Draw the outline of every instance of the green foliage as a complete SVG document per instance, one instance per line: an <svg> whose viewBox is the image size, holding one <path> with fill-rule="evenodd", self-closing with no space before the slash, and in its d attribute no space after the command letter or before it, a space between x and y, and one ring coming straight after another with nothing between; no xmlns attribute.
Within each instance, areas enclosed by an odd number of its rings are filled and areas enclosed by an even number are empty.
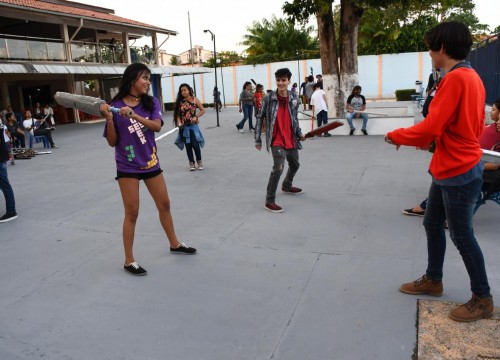
<svg viewBox="0 0 500 360"><path fill-rule="evenodd" d="M418 95L415 91L415 89L402 89L400 90L396 90L395 93L397 102L398 101L411 101L412 99L412 95Z"/></svg>
<svg viewBox="0 0 500 360"><path fill-rule="evenodd" d="M286 1L282 8L284 12L288 17L289 21L297 22L300 24L304 25L309 21L310 16L314 15L318 13L323 13L327 8L328 2L331 3L331 1L325 0L294 0L291 2Z"/></svg>
<svg viewBox="0 0 500 360"><path fill-rule="evenodd" d="M460 21L468 25L472 33L476 35L476 39L489 30L487 25L481 24L473 12L475 7L473 0L443 0L438 2L434 0L416 0L372 1L366 0L358 2L371 7L366 10L360 23L358 37L358 50L360 55L387 53L397 53L419 51L423 51L427 49L424 39L425 33L442 21Z"/></svg>
<svg viewBox="0 0 500 360"><path fill-rule="evenodd" d="M96 81L94 80L84 80L85 86L92 91L95 91L96 89Z"/></svg>
<svg viewBox="0 0 500 360"><path fill-rule="evenodd" d="M244 35L244 40L241 44L247 46L246 50L247 56L244 62L247 64L257 64L270 62L283 61L305 57L319 54L319 45L317 37L310 36L314 31L313 27L300 26L300 28L296 28L293 22L283 19L279 19L274 16L270 20L264 19L261 22L255 21L251 27L247 27L248 34Z"/></svg>
<svg viewBox="0 0 500 360"><path fill-rule="evenodd" d="M234 64L239 63L241 60L240 56L234 51L223 51L217 53L217 57L220 61L221 62L217 63L217 67L223 67L230 66ZM203 66L213 68L214 66L214 59L212 58L208 58L203 64Z"/></svg>
<svg viewBox="0 0 500 360"><path fill-rule="evenodd" d="M170 60L170 65L180 65L180 62L178 57L176 56L172 56Z"/></svg>

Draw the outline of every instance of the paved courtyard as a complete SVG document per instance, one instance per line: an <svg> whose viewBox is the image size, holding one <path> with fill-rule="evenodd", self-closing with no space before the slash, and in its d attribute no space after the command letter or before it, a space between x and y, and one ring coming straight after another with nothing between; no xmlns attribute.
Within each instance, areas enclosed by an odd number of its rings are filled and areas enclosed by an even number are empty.
<svg viewBox="0 0 500 360"><path fill-rule="evenodd" d="M399 284L422 276L426 265L426 241L421 218L402 215L401 209L413 206L424 198L431 180L426 170L431 154L406 147L396 151L379 136L337 136L307 140L300 154L301 167L293 184L304 189L304 193L295 197L278 192L277 203L286 209L282 214L270 213L263 208L268 177L273 161L265 150L258 152L253 145L253 133L238 134L235 125L242 117L234 107L223 109L218 128L213 108L200 120L207 146L202 150L205 170L189 172L186 154L176 148L173 135L158 141L159 156L170 195L176 231L181 240L199 249L196 256L171 255L152 200L141 184L141 207L136 232L135 257L150 272L146 277L134 278L123 271L123 252L121 240L122 204L115 177L114 152L102 137L103 123L59 125L53 136L59 150L8 166L9 176L15 192L19 219L0 225L0 359L187 360L312 360L411 359L415 347L417 298L398 292ZM500 244L497 225L500 212L498 204L489 203L480 208L474 219L476 234L484 252L494 299L500 304ZM445 265L443 301L465 302L471 297L466 271L458 253L450 240ZM169 130L172 113L167 113L165 131ZM0 197L0 210L5 206Z"/></svg>

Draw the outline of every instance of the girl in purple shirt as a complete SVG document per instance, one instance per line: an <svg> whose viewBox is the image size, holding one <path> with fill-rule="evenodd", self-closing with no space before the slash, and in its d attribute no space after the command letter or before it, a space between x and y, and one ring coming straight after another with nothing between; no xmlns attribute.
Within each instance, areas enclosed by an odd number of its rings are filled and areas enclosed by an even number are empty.
<svg viewBox="0 0 500 360"><path fill-rule="evenodd" d="M127 67L121 80L118 93L112 100L110 105L102 104L100 109L102 114L106 119L106 123L103 136L107 139L108 144L115 148L115 158L117 166L117 178L123 201L125 213L123 225L123 239L125 255L124 270L136 276L146 275L147 271L136 262L133 255L133 246L136 223L139 211L139 181L143 180L155 203L159 212L160 221L170 243L170 251L173 253L192 254L196 253L196 249L179 242L175 233L166 184L160 167L154 133L160 131L163 124L160 105L157 99L148 95L151 72L145 64L135 63ZM108 110L110 106L120 108L119 114L113 114Z"/></svg>

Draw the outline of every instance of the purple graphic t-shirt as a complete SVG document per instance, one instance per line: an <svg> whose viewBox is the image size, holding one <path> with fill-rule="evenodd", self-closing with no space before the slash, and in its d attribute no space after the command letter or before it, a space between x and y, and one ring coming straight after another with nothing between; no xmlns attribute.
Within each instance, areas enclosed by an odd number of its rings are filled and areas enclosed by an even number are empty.
<svg viewBox="0 0 500 360"><path fill-rule="evenodd" d="M113 114L113 121L115 130L117 134L117 143L115 147L115 158L118 171L130 173L152 172L160 168L157 152L154 131L149 130L137 121L125 116L117 114ZM155 119L160 122L162 118L160 103L156 98L153 98L153 110L149 111L143 107L141 103L132 108L136 114L147 119ZM111 102L111 106L119 108L126 106L122 99ZM107 126L105 125L103 136L107 137Z"/></svg>

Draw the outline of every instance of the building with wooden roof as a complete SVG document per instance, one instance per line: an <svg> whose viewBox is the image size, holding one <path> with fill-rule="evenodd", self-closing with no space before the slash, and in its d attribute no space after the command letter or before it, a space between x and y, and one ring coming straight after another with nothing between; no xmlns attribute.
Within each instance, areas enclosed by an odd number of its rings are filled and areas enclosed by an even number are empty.
<svg viewBox="0 0 500 360"><path fill-rule="evenodd" d="M56 90L101 97L106 100L110 100L126 67L133 62L145 62L152 71L152 87L153 95L159 98L163 104L160 77L197 73L210 72L210 69L159 65L159 49L170 36L175 36L177 32L114 15L114 10L65 0L0 0L0 106L4 109L10 104L17 113L30 107L30 102L51 103ZM85 120L85 116L70 109L60 109L56 120L61 123ZM135 40L150 36L152 46L133 47ZM157 34L167 35L167 39L159 45Z"/></svg>

